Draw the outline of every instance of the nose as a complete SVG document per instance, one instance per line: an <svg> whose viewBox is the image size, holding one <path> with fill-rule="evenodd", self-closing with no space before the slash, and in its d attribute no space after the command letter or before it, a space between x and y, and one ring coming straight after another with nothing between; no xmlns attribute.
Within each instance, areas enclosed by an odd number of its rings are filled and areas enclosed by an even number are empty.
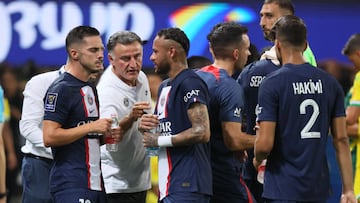
<svg viewBox="0 0 360 203"><path fill-rule="evenodd" d="M265 19L264 16L260 16L260 22L259 23L260 27L264 27L265 23L265 21L264 23Z"/></svg>
<svg viewBox="0 0 360 203"><path fill-rule="evenodd" d="M153 61L154 61L154 54L153 52L150 56L150 60Z"/></svg>
<svg viewBox="0 0 360 203"><path fill-rule="evenodd" d="M133 57L132 56L129 62L129 65L132 67L136 67L137 66L137 62L135 58Z"/></svg>
<svg viewBox="0 0 360 203"><path fill-rule="evenodd" d="M104 57L104 50L102 49L100 49L98 53L98 57L99 59L103 59Z"/></svg>

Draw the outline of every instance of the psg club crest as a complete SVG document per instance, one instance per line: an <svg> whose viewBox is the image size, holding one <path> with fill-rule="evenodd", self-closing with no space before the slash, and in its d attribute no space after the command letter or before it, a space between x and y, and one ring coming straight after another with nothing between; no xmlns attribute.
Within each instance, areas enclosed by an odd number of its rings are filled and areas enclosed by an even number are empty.
<svg viewBox="0 0 360 203"><path fill-rule="evenodd" d="M87 100L88 100L88 104L93 105L94 101L93 97L90 95L88 95Z"/></svg>
<svg viewBox="0 0 360 203"><path fill-rule="evenodd" d="M124 98L123 102L124 104L124 106L128 107L129 105L129 99L128 98Z"/></svg>

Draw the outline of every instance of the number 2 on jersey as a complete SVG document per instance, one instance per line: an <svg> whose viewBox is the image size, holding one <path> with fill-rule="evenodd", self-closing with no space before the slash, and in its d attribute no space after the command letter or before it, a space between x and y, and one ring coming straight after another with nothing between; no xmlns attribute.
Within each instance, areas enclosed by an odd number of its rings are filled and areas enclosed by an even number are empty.
<svg viewBox="0 0 360 203"><path fill-rule="evenodd" d="M320 132L318 132L310 131L315 122L319 115L319 107L317 103L312 99L305 99L300 105L300 114L306 114L306 108L307 106L311 106L313 110L312 113L312 114L309 120L301 131L301 137L302 139L315 138L320 138Z"/></svg>

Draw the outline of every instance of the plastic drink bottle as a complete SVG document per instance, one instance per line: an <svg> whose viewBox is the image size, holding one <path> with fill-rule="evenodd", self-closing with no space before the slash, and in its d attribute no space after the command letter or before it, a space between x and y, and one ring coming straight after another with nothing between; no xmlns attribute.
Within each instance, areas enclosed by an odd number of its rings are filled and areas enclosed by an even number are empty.
<svg viewBox="0 0 360 203"><path fill-rule="evenodd" d="M152 147L146 147L146 154L149 156L158 156L159 154L159 147L155 147L156 146ZM153 134L157 134L159 133L158 128L159 127L156 127L151 130L149 132Z"/></svg>
<svg viewBox="0 0 360 203"><path fill-rule="evenodd" d="M118 147L117 143L116 143L114 138L110 135L107 135L106 138L106 150L109 151L114 152L118 151ZM111 129L114 129L119 128L119 122L117 116L114 114L112 114L111 117L112 120Z"/></svg>
<svg viewBox="0 0 360 203"><path fill-rule="evenodd" d="M257 181L262 184L264 183L264 176L266 165L266 159L262 161L258 168Z"/></svg>

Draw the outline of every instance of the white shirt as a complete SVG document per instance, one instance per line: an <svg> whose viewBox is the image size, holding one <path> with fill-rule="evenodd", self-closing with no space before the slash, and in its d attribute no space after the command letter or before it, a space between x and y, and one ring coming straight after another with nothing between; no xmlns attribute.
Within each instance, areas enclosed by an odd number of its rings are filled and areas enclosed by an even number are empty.
<svg viewBox="0 0 360 203"><path fill-rule="evenodd" d="M107 194L112 193L133 193L147 190L151 188L150 171L150 166L149 157L147 157L142 141L142 134L137 130L138 121L133 123L132 127L126 132L122 141L118 145L118 152L108 152L104 144L101 148L101 164L104 180L105 190ZM100 109L100 118L110 118L111 114L116 114L120 120L124 117L129 114L134 103L140 101L146 101L151 102L150 91L148 81L146 76L141 70L137 80L136 87L129 86L116 76L112 70L112 66L109 66L105 71L101 77L97 87L99 97Z"/></svg>
<svg viewBox="0 0 360 203"><path fill-rule="evenodd" d="M51 148L45 148L43 141L43 135L42 128L44 112L44 103L43 99L45 95L48 88L52 83L60 74L64 72L64 66L57 70L39 74L33 77L27 82L23 93L24 97L22 109L22 114L21 119L19 123L20 134L26 139L26 144L20 149L24 153L30 153L39 156L47 158L52 159Z"/></svg>

